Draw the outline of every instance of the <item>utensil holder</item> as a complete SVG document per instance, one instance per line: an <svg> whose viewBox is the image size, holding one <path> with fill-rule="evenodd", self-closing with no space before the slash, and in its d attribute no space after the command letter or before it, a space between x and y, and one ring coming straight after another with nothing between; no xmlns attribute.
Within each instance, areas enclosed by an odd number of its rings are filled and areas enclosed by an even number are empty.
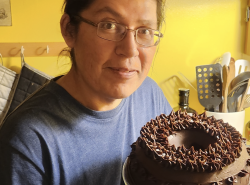
<svg viewBox="0 0 250 185"><path fill-rule="evenodd" d="M223 112L214 112L206 111L207 116L210 117L208 116L213 116L217 119L222 119L226 124L226 122L230 124L232 126L243 135L243 131L245 119L245 110L238 112L221 113Z"/></svg>

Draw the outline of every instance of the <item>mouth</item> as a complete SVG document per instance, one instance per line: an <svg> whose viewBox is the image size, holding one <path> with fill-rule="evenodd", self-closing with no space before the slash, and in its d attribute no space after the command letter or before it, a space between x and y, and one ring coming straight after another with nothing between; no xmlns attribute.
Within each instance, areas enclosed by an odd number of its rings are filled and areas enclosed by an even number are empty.
<svg viewBox="0 0 250 185"><path fill-rule="evenodd" d="M122 68L110 68L113 70L120 72L126 72L124 73L128 72L126 73L132 72L134 72L138 71L134 69Z"/></svg>
<svg viewBox="0 0 250 185"><path fill-rule="evenodd" d="M108 69L112 69L110 70L121 77L126 78L130 78L135 75L139 72L138 70L126 68L121 68L111 67Z"/></svg>

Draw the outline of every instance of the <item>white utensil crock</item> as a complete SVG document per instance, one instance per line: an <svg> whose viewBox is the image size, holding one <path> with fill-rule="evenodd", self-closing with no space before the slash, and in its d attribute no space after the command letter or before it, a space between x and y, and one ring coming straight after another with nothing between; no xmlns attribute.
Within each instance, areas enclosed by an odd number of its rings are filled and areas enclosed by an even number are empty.
<svg viewBox="0 0 250 185"><path fill-rule="evenodd" d="M207 116L213 116L217 119L221 119L225 122L228 122L231 126L235 127L237 131L239 131L243 136L243 132L245 117L245 110L238 112L231 112L227 113L215 112L206 111Z"/></svg>

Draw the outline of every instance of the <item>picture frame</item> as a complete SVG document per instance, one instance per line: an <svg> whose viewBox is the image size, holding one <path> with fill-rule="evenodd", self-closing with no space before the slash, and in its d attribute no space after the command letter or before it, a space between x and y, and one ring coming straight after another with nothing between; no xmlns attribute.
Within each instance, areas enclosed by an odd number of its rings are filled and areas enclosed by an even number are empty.
<svg viewBox="0 0 250 185"><path fill-rule="evenodd" d="M12 22L11 7L10 0L0 0L0 26L12 26Z"/></svg>

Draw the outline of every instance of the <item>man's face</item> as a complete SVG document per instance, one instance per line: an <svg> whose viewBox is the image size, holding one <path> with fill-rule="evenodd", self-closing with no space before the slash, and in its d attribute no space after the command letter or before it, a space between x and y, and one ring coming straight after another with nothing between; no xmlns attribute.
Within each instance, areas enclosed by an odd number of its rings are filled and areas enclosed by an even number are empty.
<svg viewBox="0 0 250 185"><path fill-rule="evenodd" d="M97 28L91 25L81 22L77 33L74 39L74 43L73 47L75 52L76 69L76 73L85 85L92 93L106 99L119 99L127 97L133 93L141 84L146 77L148 73L156 50L156 46L144 48L136 43L134 36L135 32L128 31L124 39L117 42L105 40L97 36ZM157 5L155 0L95 0L93 4L88 9L81 12L80 16L89 20L95 23L99 23L101 21L110 21L122 24L126 26L130 29L136 29L142 27L157 29Z"/></svg>

